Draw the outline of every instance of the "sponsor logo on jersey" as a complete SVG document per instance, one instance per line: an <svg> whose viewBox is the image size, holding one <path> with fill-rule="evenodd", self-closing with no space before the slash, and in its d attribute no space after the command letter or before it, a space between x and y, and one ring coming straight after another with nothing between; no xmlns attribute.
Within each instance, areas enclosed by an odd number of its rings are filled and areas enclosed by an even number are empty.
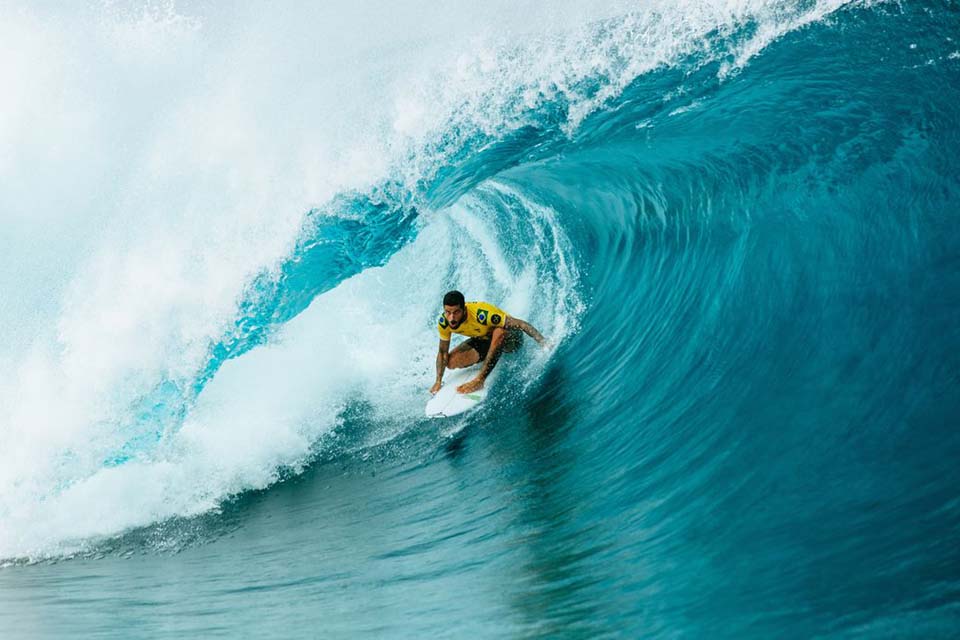
<svg viewBox="0 0 960 640"><path fill-rule="evenodd" d="M502 317L498 314L492 314L490 321L492 325L498 325L502 322Z"/></svg>
<svg viewBox="0 0 960 640"><path fill-rule="evenodd" d="M448 323L444 316L445 315L440 315L438 319L438 325L443 328L447 328L448 327Z"/></svg>
<svg viewBox="0 0 960 640"><path fill-rule="evenodd" d="M480 324L485 325L487 324L488 310L484 309L477 309L477 319Z"/></svg>

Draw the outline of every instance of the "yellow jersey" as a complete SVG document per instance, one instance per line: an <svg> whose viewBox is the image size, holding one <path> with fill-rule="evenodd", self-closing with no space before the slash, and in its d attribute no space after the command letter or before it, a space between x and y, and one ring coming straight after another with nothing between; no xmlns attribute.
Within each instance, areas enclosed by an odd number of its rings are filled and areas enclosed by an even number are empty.
<svg viewBox="0 0 960 640"><path fill-rule="evenodd" d="M451 328L442 312L438 319L438 332L442 341L449 341L453 333L473 337L486 337L497 327L503 327L509 315L499 308L487 302L466 302L466 317L456 329Z"/></svg>

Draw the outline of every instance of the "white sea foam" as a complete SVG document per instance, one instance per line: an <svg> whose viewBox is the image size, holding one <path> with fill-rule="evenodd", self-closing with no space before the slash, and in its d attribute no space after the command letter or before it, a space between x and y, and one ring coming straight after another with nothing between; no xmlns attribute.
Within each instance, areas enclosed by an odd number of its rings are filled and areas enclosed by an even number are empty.
<svg viewBox="0 0 960 640"><path fill-rule="evenodd" d="M214 508L223 497L273 484L281 468L297 469L308 460L312 444L338 426L340 412L351 402L363 401L372 423L380 425L380 432L370 435L374 440L392 437L420 419L432 378L437 336L434 323L439 295L453 280L473 297L498 301L513 314L530 316L553 340L560 340L569 328L570 306L577 299L575 274L564 268L571 256L554 253L570 249L565 240L538 245L521 263L511 266L501 252L494 210L469 201L441 215L384 267L368 269L320 297L305 311L286 324L271 343L225 363L194 405L180 430L170 434L148 460L133 460L117 467L98 467L60 490L27 500L22 486L12 489L21 499L0 524L1 540L18 554L69 553L82 546L83 541L171 517L195 514ZM530 221L540 235L556 231L550 209L534 207ZM530 367L543 363L533 350Z"/></svg>

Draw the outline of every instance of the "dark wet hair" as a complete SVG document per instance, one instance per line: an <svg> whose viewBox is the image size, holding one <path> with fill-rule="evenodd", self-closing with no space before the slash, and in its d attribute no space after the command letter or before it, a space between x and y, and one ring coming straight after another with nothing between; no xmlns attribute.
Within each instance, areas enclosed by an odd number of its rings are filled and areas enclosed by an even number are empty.
<svg viewBox="0 0 960 640"><path fill-rule="evenodd" d="M465 299L462 293L456 290L452 290L445 294L443 301L444 306L456 306L465 307Z"/></svg>

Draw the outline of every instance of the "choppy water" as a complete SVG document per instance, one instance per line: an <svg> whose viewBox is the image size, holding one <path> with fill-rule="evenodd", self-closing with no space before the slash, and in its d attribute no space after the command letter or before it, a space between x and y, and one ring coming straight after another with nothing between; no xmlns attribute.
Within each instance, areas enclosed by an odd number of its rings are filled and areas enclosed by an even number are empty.
<svg viewBox="0 0 960 640"><path fill-rule="evenodd" d="M210 6L106 4L77 11L4 7L0 174L2 234L0 385L0 627L3 637L730 637L955 637L960 631L960 230L960 7L955 3L717 2L628 5L445 5L255 8L222 14ZM435 317L443 291L455 287L531 321L557 345L542 353L531 343L507 359L495 399L474 415L441 424L421 418L436 348Z"/></svg>

